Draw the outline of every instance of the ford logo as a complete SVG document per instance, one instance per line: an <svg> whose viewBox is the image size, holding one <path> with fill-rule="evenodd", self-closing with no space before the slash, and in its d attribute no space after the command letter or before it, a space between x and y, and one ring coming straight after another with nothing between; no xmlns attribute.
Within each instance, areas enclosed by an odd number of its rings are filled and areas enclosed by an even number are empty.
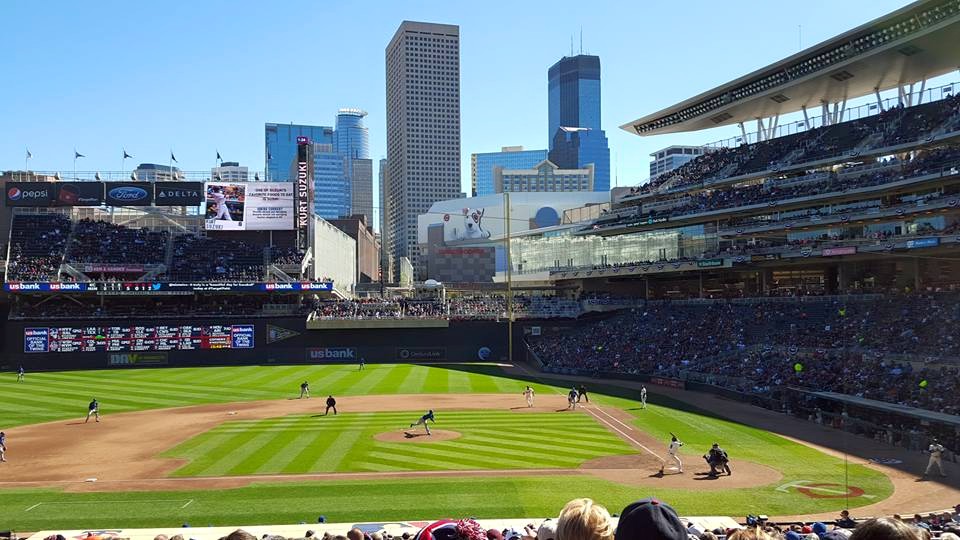
<svg viewBox="0 0 960 540"><path fill-rule="evenodd" d="M111 189L108 193L108 197L115 200L124 201L138 201L146 199L148 196L148 192L142 188L126 186L128 187L119 187Z"/></svg>

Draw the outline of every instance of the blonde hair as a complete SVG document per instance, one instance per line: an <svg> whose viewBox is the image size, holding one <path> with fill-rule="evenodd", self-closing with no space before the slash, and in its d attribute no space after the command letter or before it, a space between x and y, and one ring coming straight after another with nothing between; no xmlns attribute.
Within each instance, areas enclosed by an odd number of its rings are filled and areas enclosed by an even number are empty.
<svg viewBox="0 0 960 540"><path fill-rule="evenodd" d="M611 521L611 517L607 509L588 498L573 499L566 504L560 514L557 524L557 540L613 540L615 529Z"/></svg>
<svg viewBox="0 0 960 540"><path fill-rule="evenodd" d="M727 536L727 540L774 540L780 536L776 535L772 535L762 529L758 526L747 528L739 529Z"/></svg>

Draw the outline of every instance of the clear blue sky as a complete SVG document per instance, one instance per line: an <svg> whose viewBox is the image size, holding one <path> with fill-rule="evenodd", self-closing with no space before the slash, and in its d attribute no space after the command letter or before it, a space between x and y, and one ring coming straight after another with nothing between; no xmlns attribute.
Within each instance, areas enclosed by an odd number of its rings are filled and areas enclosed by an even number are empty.
<svg viewBox="0 0 960 540"><path fill-rule="evenodd" d="M126 168L141 162L166 163L171 147L184 170L209 170L216 153L258 170L263 168L263 124L268 121L331 125L339 107L359 107L368 110L372 158L385 156L384 48L403 19L459 24L461 31L462 179L465 191L469 191L469 154L495 150L505 145L546 148L546 73L549 66L570 51L570 37L583 32L583 51L600 56L602 65L602 119L612 150L611 172L618 170L620 186L645 180L650 152L667 145L708 143L734 134L728 130L641 139L616 127L798 51L798 26L802 26L802 46L809 46L906 4L905 0L814 0L791 2L690 0L685 2L621 1L358 1L168 0L161 2L0 0L3 31L0 65L0 170L21 169L26 146L34 155L29 167L36 170L71 171L74 146L88 157L78 163L78 170L119 170L122 146L135 157Z"/></svg>

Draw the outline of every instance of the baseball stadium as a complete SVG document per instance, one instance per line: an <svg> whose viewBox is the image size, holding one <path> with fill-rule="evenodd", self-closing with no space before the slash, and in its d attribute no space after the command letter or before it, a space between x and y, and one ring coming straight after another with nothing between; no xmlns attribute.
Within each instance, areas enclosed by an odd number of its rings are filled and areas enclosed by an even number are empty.
<svg viewBox="0 0 960 540"><path fill-rule="evenodd" d="M488 540L578 540L563 534L570 501L586 498L608 510L606 518L641 538L843 540L872 518L894 519L946 540L960 528L960 86L960 0L920 0L736 79L620 126L638 138L738 125L741 134L638 186L613 188L605 202L560 210L563 220L545 226L508 192L477 214L491 233L450 240L446 210L420 219L417 253L395 251L402 243L388 231L380 244L364 217L326 221L313 211L314 144L299 138L285 181L238 181L161 166L113 173L6 171L0 233L6 239L0 365L0 537L96 539L310 537L369 539L475 540L467 529L480 523ZM666 507L681 536L643 532L644 519ZM490 268L490 273L459 282L446 268ZM753 525L767 530L750 539L740 533ZM559 537L544 534L559 517Z"/></svg>

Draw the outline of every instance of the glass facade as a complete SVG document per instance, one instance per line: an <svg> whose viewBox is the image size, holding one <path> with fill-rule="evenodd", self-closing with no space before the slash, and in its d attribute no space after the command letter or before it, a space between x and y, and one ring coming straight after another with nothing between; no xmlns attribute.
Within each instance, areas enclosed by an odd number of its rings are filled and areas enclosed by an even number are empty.
<svg viewBox="0 0 960 540"><path fill-rule="evenodd" d="M342 109L338 112L333 143L335 152L350 159L369 159L369 132L363 120L367 113L358 109Z"/></svg>
<svg viewBox="0 0 960 540"><path fill-rule="evenodd" d="M344 181L346 173L346 161L344 157L333 151L332 144L314 144L314 212L323 219L336 219L343 216L349 216L351 211L351 195L350 184Z"/></svg>
<svg viewBox="0 0 960 540"><path fill-rule="evenodd" d="M548 271L566 267L579 267L605 264L610 265L630 263L652 263L674 259L694 257L716 249L717 237L714 225L693 225L681 228L641 232L605 237L593 235L585 236L574 236L568 233L559 235L534 237L526 236L511 239L511 259L514 273L532 273Z"/></svg>
<svg viewBox="0 0 960 540"><path fill-rule="evenodd" d="M494 178L493 171L495 167L501 167L505 169L532 169L547 158L547 150L531 150L521 151L480 153L476 154L477 196L490 195L495 193Z"/></svg>
<svg viewBox="0 0 960 540"><path fill-rule="evenodd" d="M601 127L601 93L599 56L580 55L562 58L548 70L548 135L550 160L562 168L573 169L592 163L595 168L594 191L606 191L610 190L610 156L607 138ZM576 128L570 132L561 128Z"/></svg>
<svg viewBox="0 0 960 540"><path fill-rule="evenodd" d="M295 165L297 146L297 137L302 136L308 137L311 142L321 144L333 144L334 131L332 127L289 124L277 124L267 123L265 127L265 148L267 159L267 181L289 182L293 180L291 173Z"/></svg>

